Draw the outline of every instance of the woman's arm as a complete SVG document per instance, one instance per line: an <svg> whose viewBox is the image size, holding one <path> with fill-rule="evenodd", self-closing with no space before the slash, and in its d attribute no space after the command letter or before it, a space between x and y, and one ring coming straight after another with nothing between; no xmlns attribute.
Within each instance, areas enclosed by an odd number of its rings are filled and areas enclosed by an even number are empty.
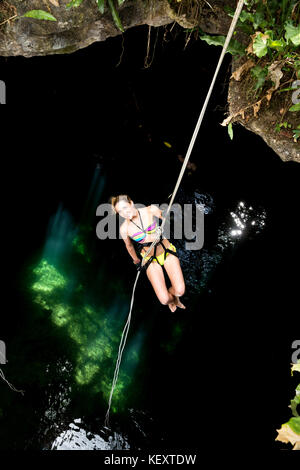
<svg viewBox="0 0 300 470"><path fill-rule="evenodd" d="M140 262L140 260L137 255L134 247L129 237L125 228L121 226L120 228L120 232L121 236L124 241L125 245L130 256L132 257L134 264L136 264Z"/></svg>
<svg viewBox="0 0 300 470"><path fill-rule="evenodd" d="M161 219L163 219L162 212L158 207L154 205L150 205L150 212L154 215Z"/></svg>

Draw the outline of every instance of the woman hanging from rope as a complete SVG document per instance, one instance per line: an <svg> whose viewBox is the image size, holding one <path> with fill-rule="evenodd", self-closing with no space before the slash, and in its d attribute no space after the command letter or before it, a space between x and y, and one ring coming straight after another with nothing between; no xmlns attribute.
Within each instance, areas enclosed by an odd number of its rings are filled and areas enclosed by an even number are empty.
<svg viewBox="0 0 300 470"><path fill-rule="evenodd" d="M144 268L148 277L159 300L164 305L168 305L173 313L177 307L185 309L179 298L185 293L185 285L179 259L177 255L175 246L162 236L159 242L154 246L149 254L145 259L145 263ZM140 255L144 258L147 251L145 247L149 247L155 239L155 232L158 225L158 218L162 219L162 212L157 206L153 205L138 209L135 208L134 203L128 195L118 195L110 198L113 212L118 214L125 219L120 228L120 234L124 241L129 254L139 269L141 264L140 260L136 253L135 246ZM164 267L171 282L171 287L167 290L162 265Z"/></svg>

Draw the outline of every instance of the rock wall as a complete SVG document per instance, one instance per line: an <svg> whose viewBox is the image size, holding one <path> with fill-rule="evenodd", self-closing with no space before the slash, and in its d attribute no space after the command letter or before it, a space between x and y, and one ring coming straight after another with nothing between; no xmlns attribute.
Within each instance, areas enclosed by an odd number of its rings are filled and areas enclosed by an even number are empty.
<svg viewBox="0 0 300 470"><path fill-rule="evenodd" d="M237 116L231 121L241 124L247 129L262 137L268 146L272 148L277 155L284 161L293 161L300 162L300 142L295 142L293 138L293 129L300 124L300 112L289 112L288 109L294 104L290 100L290 95L285 95L282 93L274 94L270 102L265 98L249 98L249 90L253 85L245 78L238 81L231 77L229 85L228 93L229 115ZM249 59L243 58L232 60L232 72L234 72ZM283 128L276 132L275 126L281 116L283 121L289 122L292 128ZM244 113L238 114L241 109L245 109ZM252 102L254 106L251 106Z"/></svg>
<svg viewBox="0 0 300 470"><path fill-rule="evenodd" d="M45 55L70 53L87 46L97 41L103 41L110 37L122 34L114 24L111 13L108 9L101 16L95 0L84 0L78 8L65 9L70 0L9 0L6 16L2 15L2 20L10 17L14 7L20 16L29 10L40 9L50 12L58 21L46 21L27 18L23 18L11 21L0 26L0 56L20 56L28 57ZM227 1L222 0L211 1L214 11L204 2L203 6L195 23L195 18L189 19L186 13L179 15L171 8L167 0L127 0L119 9L119 15L125 31L130 28L141 25L163 26L176 21L182 24L199 24L207 32L221 34L227 31L231 19L224 14L222 7Z"/></svg>

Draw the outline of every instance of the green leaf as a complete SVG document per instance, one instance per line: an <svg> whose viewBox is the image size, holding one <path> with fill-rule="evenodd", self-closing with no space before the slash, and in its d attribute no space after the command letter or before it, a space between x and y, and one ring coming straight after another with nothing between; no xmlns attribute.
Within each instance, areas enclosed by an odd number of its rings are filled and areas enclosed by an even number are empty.
<svg viewBox="0 0 300 470"><path fill-rule="evenodd" d="M71 2L66 5L67 10L68 9L73 7L77 7L76 8L80 6L81 5L83 0L72 0Z"/></svg>
<svg viewBox="0 0 300 470"><path fill-rule="evenodd" d="M287 91L295 90L295 88L293 87L287 87L289 88L285 88L278 90L277 89L277 93L279 93Z"/></svg>
<svg viewBox="0 0 300 470"><path fill-rule="evenodd" d="M290 405L291 411L292 409L293 416L299 416L299 414L297 410L297 407L300 403L300 385L298 385L296 389L296 394L294 398L294 399L291 400Z"/></svg>
<svg viewBox="0 0 300 470"><path fill-rule="evenodd" d="M297 434L300 434L300 417L294 417L290 419L286 424L288 424L293 431Z"/></svg>
<svg viewBox="0 0 300 470"><path fill-rule="evenodd" d="M285 32L286 30L285 37L288 43L289 39L295 46L299 46L300 44L300 23L298 26L294 26L290 21L285 24Z"/></svg>
<svg viewBox="0 0 300 470"><path fill-rule="evenodd" d="M227 52L232 53L230 54L235 55L237 54L242 56L245 55L245 48L241 43L237 41L232 39L229 44L226 51ZM202 35L201 34L200 39L208 43L206 44L217 46L223 46L225 42L225 36L218 36Z"/></svg>
<svg viewBox="0 0 300 470"><path fill-rule="evenodd" d="M105 9L105 0L96 0L97 5L99 10L101 14L103 14Z"/></svg>
<svg viewBox="0 0 300 470"><path fill-rule="evenodd" d="M247 12L244 10L242 10L239 17L239 20L244 23L244 22L248 20L249 21L253 23L253 14L249 12ZM234 16L233 14L232 16Z"/></svg>
<svg viewBox="0 0 300 470"><path fill-rule="evenodd" d="M233 137L233 132L232 123L229 123L228 126L228 133L232 141Z"/></svg>
<svg viewBox="0 0 300 470"><path fill-rule="evenodd" d="M125 31L120 19L119 15L113 2L113 0L108 0L108 2L112 15L113 18L116 25L121 32L123 32Z"/></svg>
<svg viewBox="0 0 300 470"><path fill-rule="evenodd" d="M268 38L268 41L273 40L274 40L273 30L268 29L264 31L264 35L270 36Z"/></svg>
<svg viewBox="0 0 300 470"><path fill-rule="evenodd" d="M43 10L31 10L27 12L24 14L20 16L23 17L27 17L41 20L56 21L58 20L54 17L54 16Z"/></svg>
<svg viewBox="0 0 300 470"><path fill-rule="evenodd" d="M293 132L293 138L297 140L296 141L300 138L300 129L294 129ZM297 370L300 371L300 368Z"/></svg>
<svg viewBox="0 0 300 470"><path fill-rule="evenodd" d="M256 66L251 68L250 73L256 78L256 82L255 87L254 86L255 91L262 87L264 85L268 72L267 67L262 68L262 67L258 65Z"/></svg>
<svg viewBox="0 0 300 470"><path fill-rule="evenodd" d="M268 50L267 41L268 38L266 37L261 33L259 33L255 39L253 43L253 51L257 57L261 58L262 57L266 55Z"/></svg>
<svg viewBox="0 0 300 470"><path fill-rule="evenodd" d="M118 0L118 5L120 6L127 0Z"/></svg>
<svg viewBox="0 0 300 470"><path fill-rule="evenodd" d="M279 51L283 50L286 45L286 43L282 38L279 40L272 40L268 41L268 45L269 47L278 51Z"/></svg>
<svg viewBox="0 0 300 470"><path fill-rule="evenodd" d="M297 406L299 405L300 401L300 397L295 397L290 403L290 407L292 411L293 416L299 416L298 412L297 411Z"/></svg>
<svg viewBox="0 0 300 470"><path fill-rule="evenodd" d="M224 6L224 11L229 15L227 16L233 17L234 15L235 10L230 7L227 5Z"/></svg>
<svg viewBox="0 0 300 470"><path fill-rule="evenodd" d="M253 18L253 25L255 29L258 29L260 27L264 27L267 23L265 20L263 11L256 11Z"/></svg>
<svg viewBox="0 0 300 470"><path fill-rule="evenodd" d="M289 111L294 112L299 112L300 110L300 103L298 103L294 105L290 108L289 107Z"/></svg>

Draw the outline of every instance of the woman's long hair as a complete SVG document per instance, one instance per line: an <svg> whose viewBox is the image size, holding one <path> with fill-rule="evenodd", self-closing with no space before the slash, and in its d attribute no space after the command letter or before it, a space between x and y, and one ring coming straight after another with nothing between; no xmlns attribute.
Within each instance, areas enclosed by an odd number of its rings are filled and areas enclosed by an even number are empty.
<svg viewBox="0 0 300 470"><path fill-rule="evenodd" d="M116 204L121 201L125 201L131 204L132 200L128 195L126 195L122 194L124 195L111 196L109 200L110 203L112 207L112 211L116 214L117 212L115 208Z"/></svg>

